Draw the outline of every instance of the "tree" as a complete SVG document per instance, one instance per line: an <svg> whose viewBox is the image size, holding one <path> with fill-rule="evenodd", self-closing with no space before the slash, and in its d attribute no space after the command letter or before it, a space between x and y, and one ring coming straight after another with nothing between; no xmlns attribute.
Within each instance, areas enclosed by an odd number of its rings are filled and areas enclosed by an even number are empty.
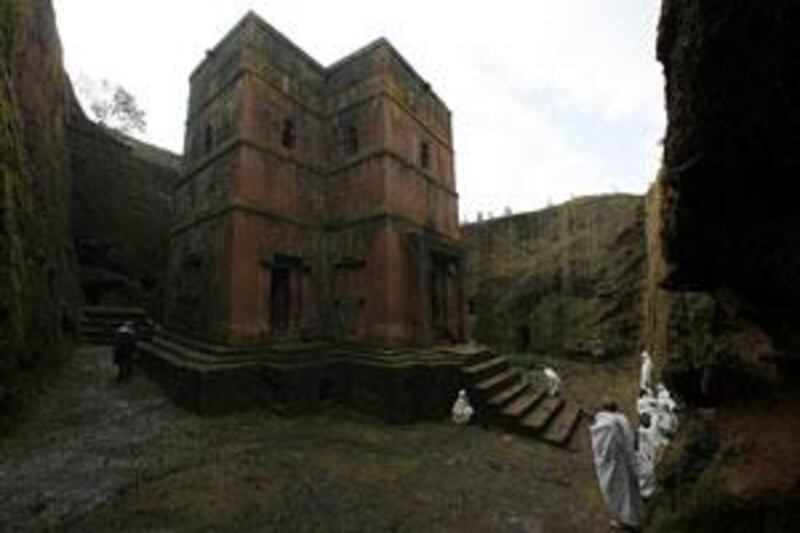
<svg viewBox="0 0 800 533"><path fill-rule="evenodd" d="M134 96L121 85L113 84L105 78L98 82L84 75L80 75L76 87L83 104L87 106L92 116L99 124L126 134L136 131L143 134L146 129L146 113L139 106Z"/></svg>

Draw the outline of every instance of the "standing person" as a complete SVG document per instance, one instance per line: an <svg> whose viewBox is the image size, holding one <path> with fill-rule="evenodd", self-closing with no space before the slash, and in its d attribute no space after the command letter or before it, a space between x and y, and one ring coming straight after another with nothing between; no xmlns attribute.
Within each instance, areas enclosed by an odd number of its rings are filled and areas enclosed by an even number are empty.
<svg viewBox="0 0 800 533"><path fill-rule="evenodd" d="M655 467L659 454L660 442L656 425L650 414L646 412L640 415L640 424L637 430L638 435L637 464L638 468L640 492L643 500L651 497L655 490L656 486L656 480Z"/></svg>
<svg viewBox="0 0 800 533"><path fill-rule="evenodd" d="M558 395L560 391L561 383L562 383L561 379L555 371L555 370L548 366L545 366L543 371L547 385L548 393L549 396L553 397Z"/></svg>
<svg viewBox="0 0 800 533"><path fill-rule="evenodd" d="M645 390L652 394L652 361L648 352L644 350L641 355L642 361L640 379L640 390Z"/></svg>
<svg viewBox="0 0 800 533"><path fill-rule="evenodd" d="M677 431L678 427L678 419L675 413L677 406L676 402L672 398L669 392L663 384L658 384L657 388L658 394L656 403L657 407L658 419L657 425L664 440L672 439Z"/></svg>
<svg viewBox="0 0 800 533"><path fill-rule="evenodd" d="M646 413L651 415L658 410L658 400L646 389L641 389L637 403L637 411L639 415Z"/></svg>
<svg viewBox="0 0 800 533"><path fill-rule="evenodd" d="M677 406L677 404L672 397L669 391L663 383L659 383L656 387L657 395L657 400L661 403L671 411L674 411Z"/></svg>
<svg viewBox="0 0 800 533"><path fill-rule="evenodd" d="M612 517L611 526L628 531L639 531L642 512L642 505L636 461L635 436L626 417L617 412L617 404L609 400L604 400L594 417L594 421L590 428L592 447L596 471L602 495Z"/></svg>
<svg viewBox="0 0 800 533"><path fill-rule="evenodd" d="M117 380L121 381L129 377L132 372L133 361L136 339L136 332L133 323L129 321L122 324L115 332L114 346L113 350L114 362L118 368Z"/></svg>

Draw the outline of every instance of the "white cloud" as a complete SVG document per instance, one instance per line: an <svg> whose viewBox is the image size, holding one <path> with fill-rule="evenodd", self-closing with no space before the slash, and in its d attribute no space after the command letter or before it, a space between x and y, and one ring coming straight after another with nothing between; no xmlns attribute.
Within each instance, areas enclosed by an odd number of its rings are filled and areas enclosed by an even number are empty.
<svg viewBox="0 0 800 533"><path fill-rule="evenodd" d="M54 0L69 72L109 78L132 91L149 114L148 140L175 150L181 150L189 72L246 11L251 8L322 63L327 65L381 35L386 36L430 83L453 111L461 211L473 220L478 210L500 213L508 205L518 213L583 194L617 191L642 192L654 176L659 154L657 143L663 132L662 79L653 55L659 0L540 0L487 2L466 0L408 0L398 3L357 0L261 0L168 0Z"/></svg>

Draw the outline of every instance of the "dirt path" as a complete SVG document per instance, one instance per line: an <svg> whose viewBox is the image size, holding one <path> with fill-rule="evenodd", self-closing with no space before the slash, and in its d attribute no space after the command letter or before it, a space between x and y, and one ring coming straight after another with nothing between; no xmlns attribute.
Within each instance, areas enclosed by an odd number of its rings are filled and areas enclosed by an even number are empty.
<svg viewBox="0 0 800 533"><path fill-rule="evenodd" d="M108 348L87 347L79 349L49 386L35 415L13 436L0 443L0 523L3 530L140 531L334 531L583 532L605 531L607 522L599 497L583 430L576 444L580 451L567 452L475 427L459 428L445 423L392 426L348 412L335 411L289 419L259 411L205 419L176 409L157 386L137 372L129 383L115 384Z"/></svg>

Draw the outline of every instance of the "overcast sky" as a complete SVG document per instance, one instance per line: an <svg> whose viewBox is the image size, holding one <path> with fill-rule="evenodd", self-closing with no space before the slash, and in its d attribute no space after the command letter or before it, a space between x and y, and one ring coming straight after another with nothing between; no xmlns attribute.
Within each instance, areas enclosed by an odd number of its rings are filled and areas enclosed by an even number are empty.
<svg viewBox="0 0 800 533"><path fill-rule="evenodd" d="M143 140L181 152L190 72L248 9L252 9L325 66L380 36L385 36L430 84L453 112L456 173L463 218L474 220L478 211L498 215L508 206L515 212L533 210L581 195L609 192L644 192L654 177L660 157L660 141L665 126L661 69L653 57L659 0L405 0L401 1L347 0L54 0L67 68L73 78L82 73L96 79L106 78L129 89L147 112L148 128Z"/></svg>

